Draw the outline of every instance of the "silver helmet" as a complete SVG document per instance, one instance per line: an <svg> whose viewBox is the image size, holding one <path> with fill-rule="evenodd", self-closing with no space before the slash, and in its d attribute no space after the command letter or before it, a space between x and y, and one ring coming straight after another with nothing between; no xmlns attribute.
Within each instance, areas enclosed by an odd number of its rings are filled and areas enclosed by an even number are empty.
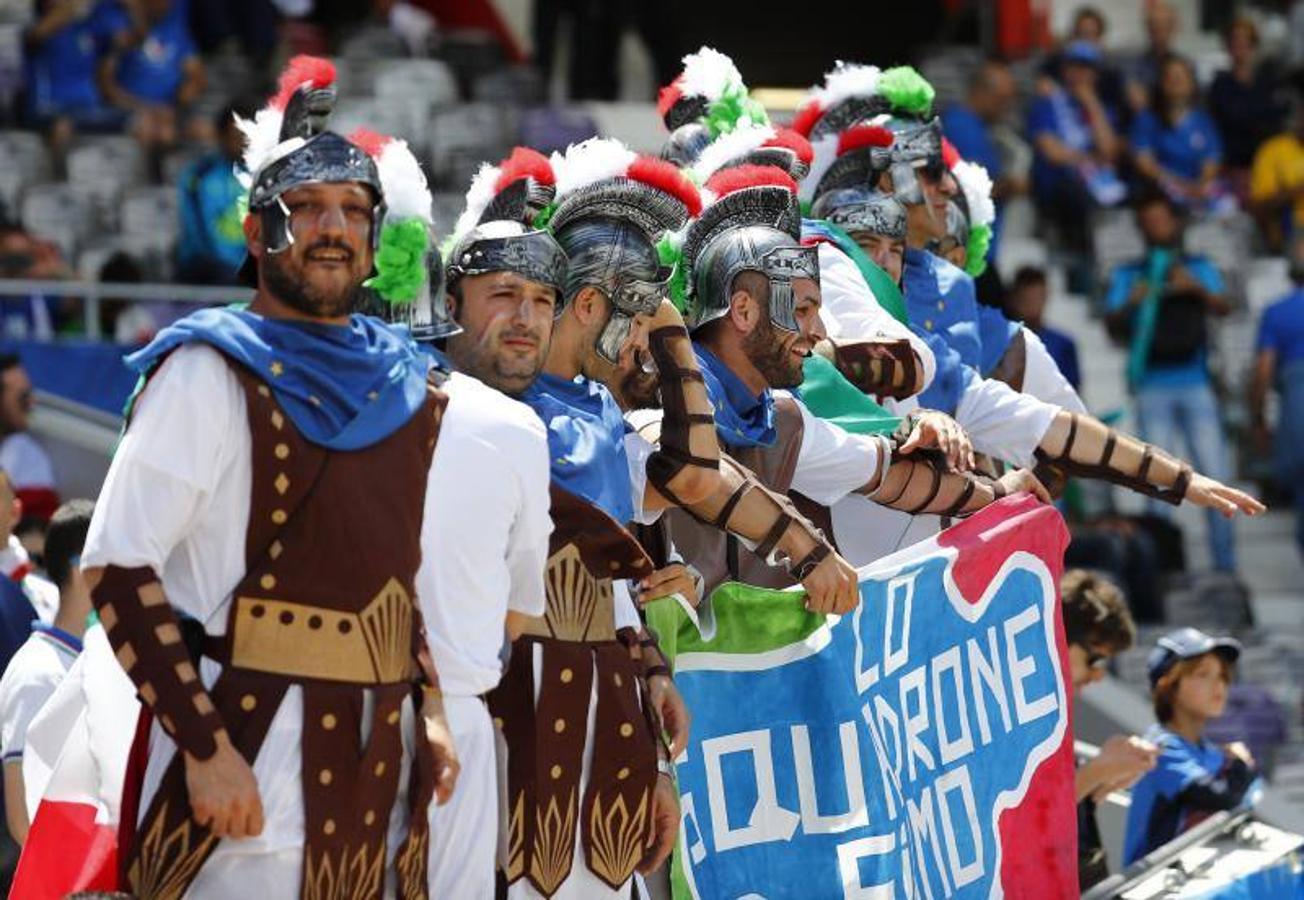
<svg viewBox="0 0 1304 900"><path fill-rule="evenodd" d="M866 233L880 235L895 240L905 240L907 227L907 211L903 204L892 195L864 187L839 188L816 199L811 212L815 217L823 219L849 233Z"/></svg>

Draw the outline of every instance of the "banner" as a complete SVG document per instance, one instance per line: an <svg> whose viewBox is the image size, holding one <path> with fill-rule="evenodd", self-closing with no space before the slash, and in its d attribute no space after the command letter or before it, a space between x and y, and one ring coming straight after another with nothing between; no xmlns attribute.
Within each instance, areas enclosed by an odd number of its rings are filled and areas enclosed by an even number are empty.
<svg viewBox="0 0 1304 900"><path fill-rule="evenodd" d="M690 746L677 762L683 824L672 879L676 898L812 898L1077 897L1076 832L1066 648L1059 613L1058 583L1068 534L1057 511L1023 496L1008 498L941 534L860 570L861 605L850 615L824 618L805 611L800 595L727 584L714 592L705 636L674 601L660 601L649 615L667 653L675 656L676 682L694 716Z"/></svg>

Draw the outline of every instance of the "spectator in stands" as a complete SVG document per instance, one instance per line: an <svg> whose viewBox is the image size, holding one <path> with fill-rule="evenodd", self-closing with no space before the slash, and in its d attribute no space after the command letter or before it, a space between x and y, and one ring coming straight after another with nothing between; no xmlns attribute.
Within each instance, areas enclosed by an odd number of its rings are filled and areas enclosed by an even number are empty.
<svg viewBox="0 0 1304 900"><path fill-rule="evenodd" d="M1101 57L1097 67L1097 92L1107 108L1122 112L1126 110L1126 100L1122 73L1110 60L1104 41L1108 23L1100 10L1091 6L1082 6L1075 11L1072 25L1066 43L1081 41L1090 44L1100 51ZM1063 55L1061 50L1050 56L1040 69L1037 89L1039 93L1050 93L1055 83L1062 80L1062 69Z"/></svg>
<svg viewBox="0 0 1304 900"><path fill-rule="evenodd" d="M1065 572L1061 581L1062 614L1068 646L1069 672L1074 691L1079 692L1103 678L1108 663L1115 655L1131 647L1135 639L1135 627L1121 591L1114 584L1085 570L1072 569ZM1111 792L1128 788L1155 765L1158 749L1147 741L1132 735L1115 735L1102 744L1097 755L1079 766L1075 773L1075 794L1078 805L1079 888L1084 891L1108 876L1108 864L1095 814L1096 804Z"/></svg>
<svg viewBox="0 0 1304 900"><path fill-rule="evenodd" d="M72 274L55 243L34 236L18 225L0 225L0 279L63 280ZM43 293L30 293L25 295L0 297L0 336L8 340L51 340L57 331L58 300Z"/></svg>
<svg viewBox="0 0 1304 900"><path fill-rule="evenodd" d="M1048 281L1044 270L1033 266L1025 266L1017 270L1005 299L1004 308L1007 318L1020 322L1039 337L1064 377L1076 391L1081 392L1081 379L1076 342L1069 334L1045 325L1044 315L1049 296Z"/></svg>
<svg viewBox="0 0 1304 900"><path fill-rule="evenodd" d="M47 131L56 161L61 162L75 130L102 131L120 128L124 120L122 113L104 102L96 81L98 59L109 39L107 6L99 0L40 0L36 5L37 16L25 33L25 71L26 115L30 124Z"/></svg>
<svg viewBox="0 0 1304 900"><path fill-rule="evenodd" d="M99 83L104 96L116 107L132 114L132 131L148 151L159 151L175 145L178 134L178 113L198 99L206 84L205 72L195 44L190 35L185 3L175 0L140 0L129 5L118 5L112 24L112 48L100 61Z"/></svg>
<svg viewBox="0 0 1304 900"><path fill-rule="evenodd" d="M13 488L13 484L7 472L0 468L0 575L18 587L29 602L36 618L47 623L53 621L57 606L57 589L50 581L38 574L39 562L19 538L18 530L33 519L24 516L24 507ZM42 518L40 531L43 551L45 520Z"/></svg>
<svg viewBox="0 0 1304 900"><path fill-rule="evenodd" d="M180 232L178 246L178 275L183 282L203 284L228 285L237 283L236 273L245 256L242 201L244 189L236 175L236 167L240 165L244 144L244 136L235 123L235 115L252 119L253 110L244 106L227 106L216 118L219 140L217 148L189 165L179 177L179 202Z"/></svg>
<svg viewBox="0 0 1304 900"><path fill-rule="evenodd" d="M17 354L0 355L0 466L8 475L17 496L23 505L24 515L48 520L59 502L52 465L48 453L29 432L29 420L34 404L32 383Z"/></svg>
<svg viewBox="0 0 1304 900"><path fill-rule="evenodd" d="M5 813L10 834L20 844L24 843L29 827L22 767L27 729L35 716L53 693L82 649L82 640L92 608L90 593L80 570L80 558L93 511L91 500L70 500L60 507L52 518L47 538L47 551L51 575L59 589L58 614L52 624L33 623L31 636L13 657L0 680L0 756L3 760Z"/></svg>
<svg viewBox="0 0 1304 900"><path fill-rule="evenodd" d="M1184 628L1161 637L1148 662L1148 672L1157 724L1145 736L1160 748L1157 766L1133 786L1124 841L1124 864L1129 864L1154 850L1213 813L1236 808L1244 801L1257 776L1253 759L1243 744L1235 743L1219 747L1204 739L1205 724L1223 712L1234 665L1240 654L1240 643L1230 637L1214 638L1193 628Z"/></svg>
<svg viewBox="0 0 1304 900"><path fill-rule="evenodd" d="M1131 141L1135 166L1140 175L1154 182L1179 203L1194 208L1207 208L1216 204L1220 197L1230 200L1218 179L1222 156L1222 144L1213 120L1201 106L1194 68L1188 59L1171 54L1160 64L1159 77L1150 106L1137 114L1131 130Z"/></svg>
<svg viewBox="0 0 1304 900"><path fill-rule="evenodd" d="M1124 199L1125 188L1112 168L1121 147L1115 128L1116 112L1107 108L1096 91L1096 77L1101 56L1098 47L1078 40L1067 46L1063 53L1063 82L1035 100L1029 112L1028 133L1034 145L1033 192L1042 219L1057 224L1063 241L1077 251L1086 248L1085 222L1091 205L1112 205Z"/></svg>
<svg viewBox="0 0 1304 900"><path fill-rule="evenodd" d="M101 334L111 336L115 343L135 347L145 345L170 319L166 313L166 304L152 304L123 297L104 296L101 300ZM99 271L99 281L120 284L134 284L146 281L144 272L138 261L127 252L117 251L106 260ZM159 305L165 308L160 316Z"/></svg>
<svg viewBox="0 0 1304 900"><path fill-rule="evenodd" d="M1304 226L1304 93L1297 84L1292 94L1287 129L1262 143L1255 154L1251 167L1249 189L1250 207L1270 248L1277 252L1287 246L1292 236Z"/></svg>
<svg viewBox="0 0 1304 900"><path fill-rule="evenodd" d="M1148 106L1158 87L1164 62L1175 50L1176 37L1180 24L1178 13L1172 5L1159 0L1149 4L1145 16L1145 27L1147 35L1147 44L1141 53L1128 60L1125 65L1127 101L1131 112L1135 114Z"/></svg>
<svg viewBox="0 0 1304 900"><path fill-rule="evenodd" d="M1252 425L1257 445L1262 453L1273 445L1278 483L1294 495L1296 516L1296 540L1299 551L1304 557L1304 236L1299 236L1293 244L1291 267L1294 290L1265 309L1259 325L1256 356L1250 390L1249 404ZM1265 417L1265 404L1268 393L1274 386L1280 396L1275 436L1271 432Z"/></svg>
<svg viewBox="0 0 1304 900"><path fill-rule="evenodd" d="M1220 273L1207 258L1182 252L1183 221L1179 209L1165 193L1157 190L1143 195L1135 205L1136 221L1147 245L1143 257L1118 266L1112 271L1106 297L1107 323L1112 335L1128 344L1127 382L1135 393L1140 434L1148 441L1175 451L1180 435L1196 467L1216 478L1230 478L1229 454L1207 366L1208 317L1225 315L1231 311ZM1235 572L1234 534L1231 522L1217 513L1208 516L1210 545L1216 570ZM1156 515L1167 512L1160 504L1152 505Z"/></svg>
<svg viewBox="0 0 1304 900"><path fill-rule="evenodd" d="M1288 111L1288 97L1284 96L1280 70L1274 60L1257 61L1259 40L1257 28L1251 20L1242 18L1233 21L1225 31L1224 40L1231 66L1216 73L1208 93L1208 107L1222 140L1226 173L1239 197L1244 200L1247 195L1250 166L1260 145L1279 131Z"/></svg>

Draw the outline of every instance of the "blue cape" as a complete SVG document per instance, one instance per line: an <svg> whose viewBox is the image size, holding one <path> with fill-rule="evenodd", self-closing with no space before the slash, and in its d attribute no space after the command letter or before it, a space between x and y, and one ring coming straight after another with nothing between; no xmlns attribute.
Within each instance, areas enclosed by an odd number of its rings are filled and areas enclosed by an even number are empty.
<svg viewBox="0 0 1304 900"><path fill-rule="evenodd" d="M404 425L425 402L429 361L408 338L374 317L351 315L348 326L265 318L249 311L230 307L203 309L163 329L149 345L125 358L128 367L146 376L169 352L190 341L206 343L243 365L271 388L278 402L306 440L333 450L357 450L380 441Z"/></svg>
<svg viewBox="0 0 1304 900"><path fill-rule="evenodd" d="M519 399L535 411L547 428L551 478L562 488L594 504L620 523L630 523L634 514L632 489L624 440L627 429L621 410L605 386L586 378L571 381L542 372Z"/></svg>
<svg viewBox="0 0 1304 900"><path fill-rule="evenodd" d="M768 387L757 396L721 361L708 350L699 345L693 346L713 409L718 437L725 444L736 447L771 446L777 441L777 430L774 423L773 396Z"/></svg>

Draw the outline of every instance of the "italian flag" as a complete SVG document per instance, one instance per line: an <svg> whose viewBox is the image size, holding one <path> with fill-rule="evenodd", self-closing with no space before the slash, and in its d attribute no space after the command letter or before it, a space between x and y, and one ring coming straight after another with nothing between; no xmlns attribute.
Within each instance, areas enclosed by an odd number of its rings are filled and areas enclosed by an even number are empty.
<svg viewBox="0 0 1304 900"><path fill-rule="evenodd" d="M114 890L118 887L117 860L119 814L124 782L140 707L134 687L116 660L102 626L95 624L85 634L83 652L29 729L23 764L28 811L35 811L10 894L16 900L57 900L79 890Z"/></svg>

